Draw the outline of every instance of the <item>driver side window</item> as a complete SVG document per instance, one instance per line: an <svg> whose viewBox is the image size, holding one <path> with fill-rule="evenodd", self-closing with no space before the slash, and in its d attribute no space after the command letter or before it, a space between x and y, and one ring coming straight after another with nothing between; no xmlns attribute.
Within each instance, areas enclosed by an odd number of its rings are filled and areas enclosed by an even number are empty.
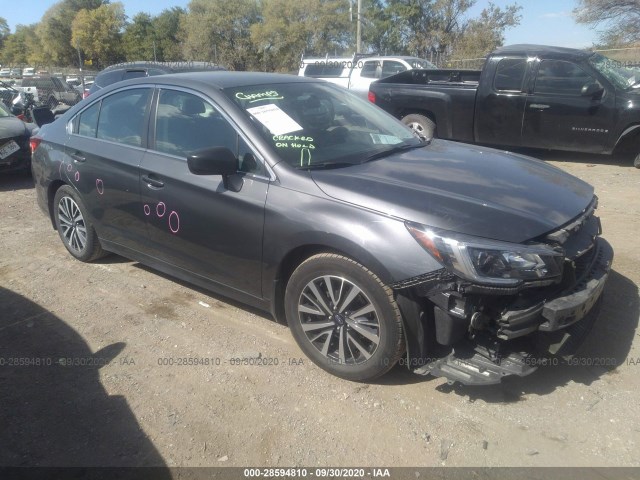
<svg viewBox="0 0 640 480"><path fill-rule="evenodd" d="M155 150L161 152L182 157L186 157L195 152L206 148L223 147L227 148L239 158L240 171L260 175L264 174L264 167L255 157L249 148L232 126L212 105L200 97L196 95L181 91L165 89L160 91L155 122Z"/></svg>
<svg viewBox="0 0 640 480"><path fill-rule="evenodd" d="M577 65L571 62L558 60L543 60L540 64L534 90L534 93L543 94L554 94L576 96L581 95L583 86L597 82L593 78Z"/></svg>

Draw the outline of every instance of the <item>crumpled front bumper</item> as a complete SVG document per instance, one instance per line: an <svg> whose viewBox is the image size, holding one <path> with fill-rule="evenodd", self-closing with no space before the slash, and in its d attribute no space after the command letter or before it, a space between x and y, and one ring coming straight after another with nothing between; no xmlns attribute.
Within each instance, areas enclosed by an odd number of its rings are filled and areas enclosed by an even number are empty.
<svg viewBox="0 0 640 480"><path fill-rule="evenodd" d="M468 385L483 385L499 383L504 377L509 375L524 376L533 373L541 362L541 357L549 354L566 358L572 356L591 330L599 314L600 299L604 290L613 259L613 249L605 239L597 238L593 251L573 285L551 298L519 311L506 312L499 321L500 327L496 338L491 338L486 335L478 335L473 339L466 339L454 345L452 353L417 370L416 373L444 377L451 383L458 382ZM523 349L520 338L534 340L529 342L530 348Z"/></svg>

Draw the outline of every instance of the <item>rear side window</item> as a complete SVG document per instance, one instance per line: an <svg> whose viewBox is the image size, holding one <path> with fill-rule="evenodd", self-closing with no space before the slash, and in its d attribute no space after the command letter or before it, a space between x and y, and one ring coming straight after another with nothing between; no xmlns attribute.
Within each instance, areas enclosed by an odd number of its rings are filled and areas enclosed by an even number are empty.
<svg viewBox="0 0 640 480"><path fill-rule="evenodd" d="M95 84L99 87L104 87L121 80L123 72L120 70L114 70L116 71L106 72L98 75L95 80Z"/></svg>
<svg viewBox="0 0 640 480"><path fill-rule="evenodd" d="M97 138L133 146L141 147L145 131L145 117L146 109L150 95L150 89L132 89L119 92L102 99L102 106L99 118L97 133Z"/></svg>
<svg viewBox="0 0 640 480"><path fill-rule="evenodd" d="M396 61L385 60L383 63L382 74L382 78L396 74L407 70L406 66L400 62Z"/></svg>
<svg viewBox="0 0 640 480"><path fill-rule="evenodd" d="M98 124L98 119L100 108L100 102L96 102L96 103L83 111L79 115L78 122L78 126L77 133L82 136L91 137L96 137L97 128Z"/></svg>
<svg viewBox="0 0 640 480"><path fill-rule="evenodd" d="M363 66L362 69L361 73L361 77L370 78L378 78L377 73L377 67L379 62L377 61L366 61Z"/></svg>
<svg viewBox="0 0 640 480"><path fill-rule="evenodd" d="M145 77L148 75L147 74L146 70L129 70L131 71L126 71L123 76L123 80L125 80L135 78Z"/></svg>
<svg viewBox="0 0 640 480"><path fill-rule="evenodd" d="M315 77L341 77L344 70L344 61L321 61L320 62L312 64L307 65L306 70L305 68L304 76Z"/></svg>
<svg viewBox="0 0 640 480"><path fill-rule="evenodd" d="M522 91L523 83L525 75L527 63L526 59L522 58L513 58L509 59L503 59L498 64L494 81L494 89L500 91Z"/></svg>

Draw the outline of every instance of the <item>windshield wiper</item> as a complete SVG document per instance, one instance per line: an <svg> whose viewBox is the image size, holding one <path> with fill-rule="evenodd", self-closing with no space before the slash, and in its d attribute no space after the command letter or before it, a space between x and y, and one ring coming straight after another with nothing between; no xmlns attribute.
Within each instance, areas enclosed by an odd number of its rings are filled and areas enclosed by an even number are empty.
<svg viewBox="0 0 640 480"><path fill-rule="evenodd" d="M408 144L396 146L387 150L382 151L376 153L369 156L364 160L360 163L367 163L367 162L386 157L394 154L406 151L413 149L420 148L424 147L430 144L430 142L422 142L417 144Z"/></svg>
<svg viewBox="0 0 640 480"><path fill-rule="evenodd" d="M345 162L326 162L322 163L317 163L303 166L299 167L300 169L307 170L325 169L338 168L342 168L357 165L357 163Z"/></svg>

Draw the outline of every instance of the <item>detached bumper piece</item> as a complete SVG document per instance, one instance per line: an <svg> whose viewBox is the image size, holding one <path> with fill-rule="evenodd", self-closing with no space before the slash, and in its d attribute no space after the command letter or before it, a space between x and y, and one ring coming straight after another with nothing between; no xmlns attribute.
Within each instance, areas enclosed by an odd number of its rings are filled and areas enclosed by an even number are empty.
<svg viewBox="0 0 640 480"><path fill-rule="evenodd" d="M413 372L422 375L431 375L437 377L445 377L450 385L456 382L466 385L475 386L497 384L501 382L504 377L512 375L523 377L533 373L537 368L535 358L529 355L517 352L512 352L502 355L497 358L487 349L481 346L465 342L462 346L456 346L453 353L442 359L431 363Z"/></svg>

